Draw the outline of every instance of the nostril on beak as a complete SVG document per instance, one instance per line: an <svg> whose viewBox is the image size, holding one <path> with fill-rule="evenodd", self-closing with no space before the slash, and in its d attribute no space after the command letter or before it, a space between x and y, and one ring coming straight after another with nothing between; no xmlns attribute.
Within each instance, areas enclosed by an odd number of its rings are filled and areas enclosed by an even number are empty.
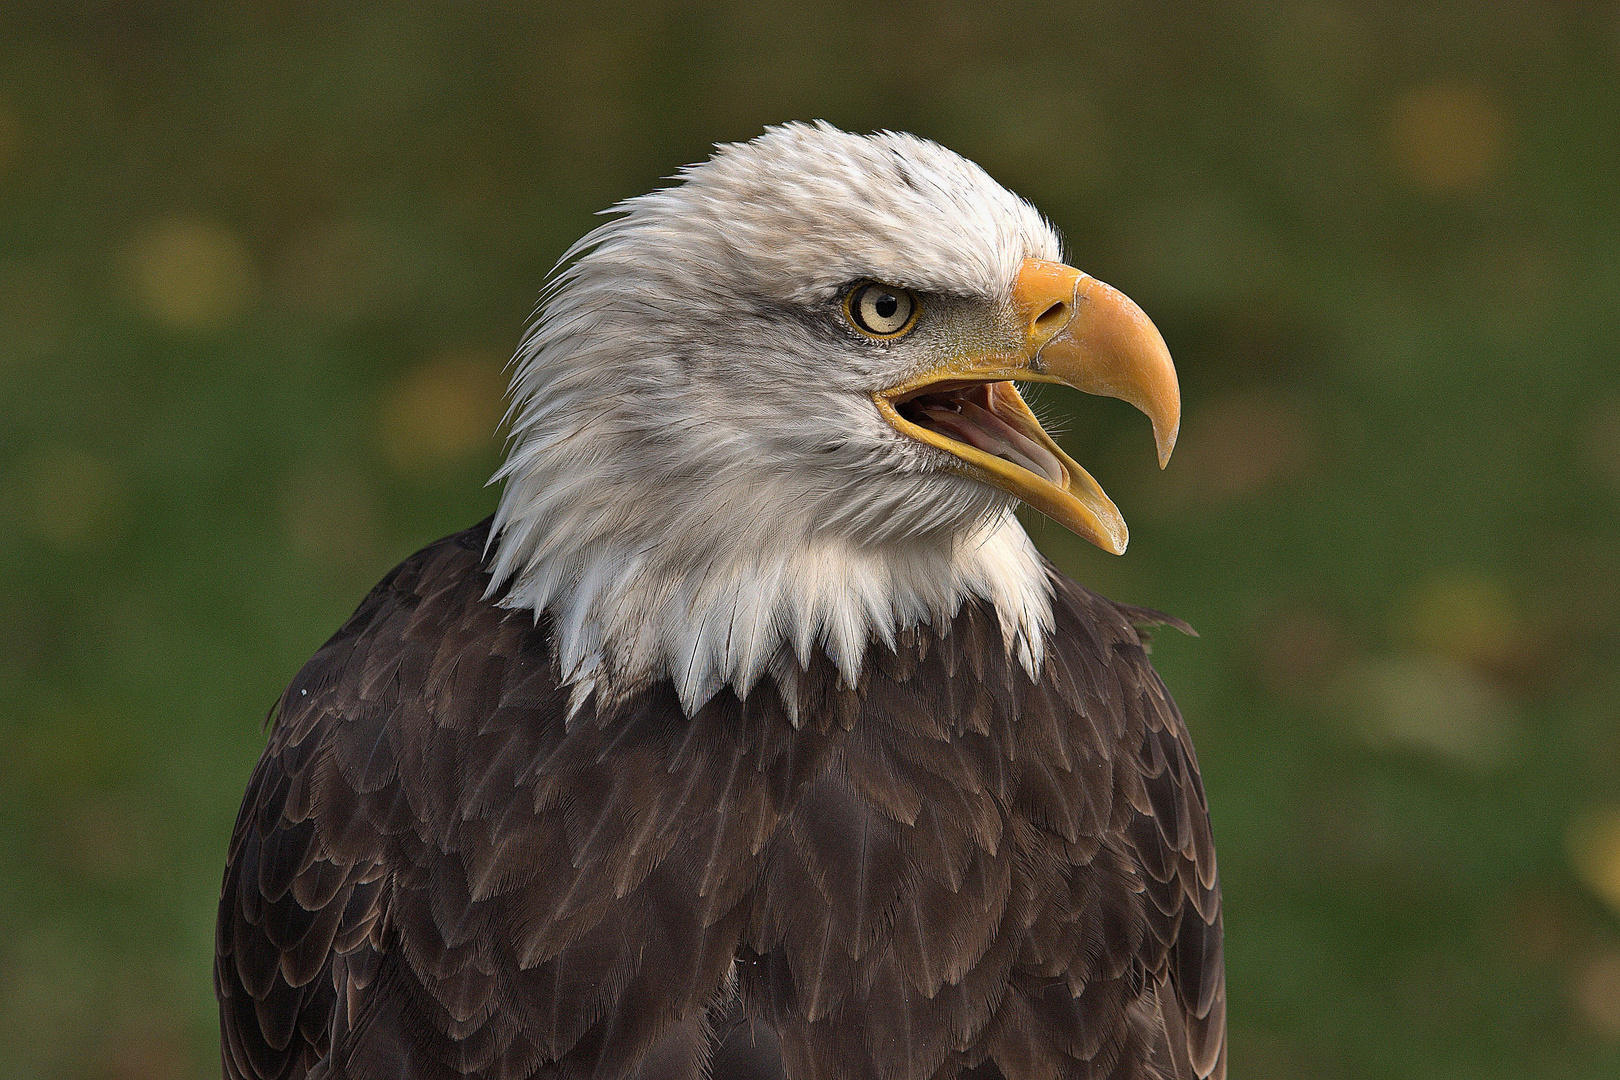
<svg viewBox="0 0 1620 1080"><path fill-rule="evenodd" d="M1069 321L1070 313L1069 303L1059 301L1052 304L1035 319L1033 329L1044 338L1053 335Z"/></svg>

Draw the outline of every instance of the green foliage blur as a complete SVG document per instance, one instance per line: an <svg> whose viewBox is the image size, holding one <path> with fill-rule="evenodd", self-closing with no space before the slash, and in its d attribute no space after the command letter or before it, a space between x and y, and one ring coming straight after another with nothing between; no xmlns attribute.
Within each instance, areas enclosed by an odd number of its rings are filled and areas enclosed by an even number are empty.
<svg viewBox="0 0 1620 1080"><path fill-rule="evenodd" d="M1185 616L1203 637L1159 636L1156 658L1194 727L1215 817L1227 900L1233 1075L1245 1080L1620 1076L1620 4L1571 1L1221 3L632 5L4 2L0 28L0 1079L217 1077L211 929L224 848L269 707L292 674L397 559L493 508L503 372L544 276L598 211L772 121L822 117L849 129L905 128L955 147L1041 207L1065 233L1073 262L1128 292L1156 319L1177 358L1187 406L1181 442L1167 472L1156 471L1146 421L1121 404L1056 391L1038 399L1132 522L1132 551L1116 560L1033 518L1035 539L1072 574L1113 596Z"/></svg>

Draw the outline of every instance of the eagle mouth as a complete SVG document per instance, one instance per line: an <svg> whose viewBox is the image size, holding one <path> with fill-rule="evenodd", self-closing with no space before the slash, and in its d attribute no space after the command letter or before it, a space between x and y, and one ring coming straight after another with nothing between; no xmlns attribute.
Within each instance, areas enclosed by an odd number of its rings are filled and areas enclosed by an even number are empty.
<svg viewBox="0 0 1620 1080"><path fill-rule="evenodd" d="M1116 554L1124 552L1129 534L1121 513L1090 474L1068 456L1044 430L1010 379L1022 373L1040 379L1041 375L1023 367L1017 371L996 372L1003 378L962 378L958 372L940 372L873 396L883 416L898 432L947 454L951 470L1005 491L1083 537Z"/></svg>
<svg viewBox="0 0 1620 1080"><path fill-rule="evenodd" d="M961 386L926 390L894 403L897 413L910 423L1018 466L1058 487L1068 487L1070 476L1059 456L1024 430L1028 410L1011 381L969 383Z"/></svg>
<svg viewBox="0 0 1620 1080"><path fill-rule="evenodd" d="M1115 554L1123 554L1129 537L1122 515L1097 482L1051 439L1017 391L1013 381L1060 383L1084 392L1126 400L1151 419L1161 468L1167 461L1180 425L1180 396L1174 368L1162 337L1140 308L1118 291L1069 266L1033 258L1024 261L1014 281L1009 312L1013 319L1010 338L998 347L971 346L872 396L883 418L901 434L950 455L946 468L1007 492L1082 537Z"/></svg>

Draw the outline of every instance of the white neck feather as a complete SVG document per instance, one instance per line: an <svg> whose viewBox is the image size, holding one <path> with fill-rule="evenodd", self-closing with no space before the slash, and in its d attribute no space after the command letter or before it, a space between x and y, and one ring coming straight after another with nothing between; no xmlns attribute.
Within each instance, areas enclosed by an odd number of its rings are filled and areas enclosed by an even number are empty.
<svg viewBox="0 0 1620 1080"><path fill-rule="evenodd" d="M659 545L632 550L611 542L549 552L526 565L499 601L506 606L551 614L559 661L576 710L597 693L599 705L667 677L690 715L727 684L744 697L761 677L789 675L786 665L808 666L814 648L822 649L849 685L856 683L869 645L893 646L897 632L923 624L944 630L966 600L987 601L997 613L1006 649L1033 678L1039 670L1051 621L1051 588L1038 553L1017 519L1008 511L970 533L938 542L859 547L832 533L793 543L746 545L706 552L698 561L682 556L695 550L674 537ZM502 581L511 553L533 548L536 538L511 525L495 543L496 581Z"/></svg>

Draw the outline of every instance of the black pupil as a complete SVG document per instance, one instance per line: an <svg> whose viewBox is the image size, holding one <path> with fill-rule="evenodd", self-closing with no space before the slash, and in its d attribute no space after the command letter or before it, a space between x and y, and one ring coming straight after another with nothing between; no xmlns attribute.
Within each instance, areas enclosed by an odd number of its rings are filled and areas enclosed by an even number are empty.
<svg viewBox="0 0 1620 1080"><path fill-rule="evenodd" d="M885 293L877 299L874 305L874 310L880 318L887 320L893 318L897 312L899 307L898 297Z"/></svg>

